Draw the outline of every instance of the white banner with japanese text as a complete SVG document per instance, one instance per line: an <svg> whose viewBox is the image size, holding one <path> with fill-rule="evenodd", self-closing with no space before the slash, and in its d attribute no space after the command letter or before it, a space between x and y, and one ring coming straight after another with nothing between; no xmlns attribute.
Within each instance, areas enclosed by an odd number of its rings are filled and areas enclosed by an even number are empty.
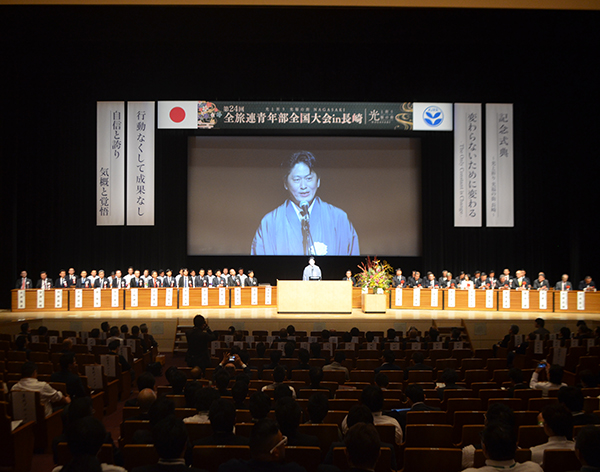
<svg viewBox="0 0 600 472"><path fill-rule="evenodd" d="M124 102L119 102L97 102L97 160L96 181L97 185L96 204L96 225L125 225L125 161L124 124L125 115Z"/></svg>
<svg viewBox="0 0 600 472"><path fill-rule="evenodd" d="M486 226L491 227L514 227L514 167L513 144L514 139L513 128L513 104L486 104Z"/></svg>
<svg viewBox="0 0 600 472"><path fill-rule="evenodd" d="M153 226L155 210L155 102L128 102L127 125L127 148L128 152L127 167L127 225L134 225Z"/></svg>
<svg viewBox="0 0 600 472"><path fill-rule="evenodd" d="M454 227L482 227L482 131L482 113L481 104L456 103L454 107L454 210Z"/></svg>

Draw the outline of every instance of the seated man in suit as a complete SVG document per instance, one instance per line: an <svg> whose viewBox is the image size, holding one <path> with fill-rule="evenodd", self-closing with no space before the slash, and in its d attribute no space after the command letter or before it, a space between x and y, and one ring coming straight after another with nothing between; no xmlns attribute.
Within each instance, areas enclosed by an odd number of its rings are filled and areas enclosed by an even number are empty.
<svg viewBox="0 0 600 472"><path fill-rule="evenodd" d="M451 272L447 271L446 276L442 278L439 284L440 288L455 289L456 287L456 282L453 277L453 275Z"/></svg>
<svg viewBox="0 0 600 472"><path fill-rule="evenodd" d="M543 472L540 466L532 462L516 463L514 459L517 447L515 433L511 428L502 423L490 423L484 429L482 435L482 447L484 455L486 458L486 466L479 468L468 468L462 472L497 472L500 470L509 470L513 472Z"/></svg>
<svg viewBox="0 0 600 472"><path fill-rule="evenodd" d="M47 290L52 288L52 279L48 278L46 273L47 272L43 271L40 274L40 279L37 283L36 288L41 289Z"/></svg>
<svg viewBox="0 0 600 472"><path fill-rule="evenodd" d="M306 472L305 469L294 462L283 463L285 455L285 447L287 444L287 439L280 430L276 422L270 419L263 419L256 423L252 430L250 438L250 447L251 461L246 461L233 459L223 464L219 467L219 472L258 472L262 471L281 472Z"/></svg>
<svg viewBox="0 0 600 472"><path fill-rule="evenodd" d="M152 288L159 288L163 286L163 284L162 279L159 278L157 270L153 270L151 276L147 281L147 287Z"/></svg>
<svg viewBox="0 0 600 472"><path fill-rule="evenodd" d="M480 276L475 282L475 289L489 289L490 287L487 274L485 272L481 272Z"/></svg>
<svg viewBox="0 0 600 472"><path fill-rule="evenodd" d="M406 278L402 275L402 271L399 267L396 270L396 275L393 276L392 281L392 287L395 288L399 287L403 289L406 285Z"/></svg>
<svg viewBox="0 0 600 472"><path fill-rule="evenodd" d="M547 290L551 287L547 279L546 281L545 275L542 271L538 274L538 278L534 281L533 285L533 289L536 290Z"/></svg>
<svg viewBox="0 0 600 472"><path fill-rule="evenodd" d="M579 290L588 291L596 291L596 287L595 283L592 279L592 277L588 275L583 279L585 280L580 281L578 288Z"/></svg>
<svg viewBox="0 0 600 472"><path fill-rule="evenodd" d="M510 281L506 277L504 274L500 275L500 276L497 288L500 289L504 290L511 289L512 285Z"/></svg>
<svg viewBox="0 0 600 472"><path fill-rule="evenodd" d="M276 404L275 409L276 418L282 434L288 438L288 445L293 446L314 446L319 447L319 441L316 436L312 436L298 432L298 428L300 424L302 415L302 410L299 404L292 398L288 396L279 399Z"/></svg>
<svg viewBox="0 0 600 472"><path fill-rule="evenodd" d="M111 286L111 281L107 278L105 276L105 271L103 270L99 270L98 274L98 278L94 281L93 288L100 288L104 289L112 287Z"/></svg>
<svg viewBox="0 0 600 472"><path fill-rule="evenodd" d="M436 386L436 389L438 392L440 400L444 400L444 391L454 389L465 389L467 388L461 385L457 385L458 378L458 374L455 370L450 368L445 368L440 377L440 383L444 384L444 387Z"/></svg>
<svg viewBox="0 0 600 472"><path fill-rule="evenodd" d="M93 288L93 282L88 278L87 271L83 270L82 272L81 270L80 278L77 279L76 284L76 288Z"/></svg>
<svg viewBox="0 0 600 472"><path fill-rule="evenodd" d="M406 429L406 425L407 411L440 411L442 410L439 408L430 406L425 403L425 395L422 386L417 384L411 384L406 387L405 394L409 401L410 409L393 413L387 413L391 416L397 419L403 431Z"/></svg>
<svg viewBox="0 0 600 472"><path fill-rule="evenodd" d="M137 467L132 470L136 472L161 472L165 471L174 472L204 472L200 469L187 466L184 459L185 450L188 443L188 435L186 427L182 420L173 415L165 418L158 422L152 429L152 435L155 449L159 457L159 462L153 465Z"/></svg>
<svg viewBox="0 0 600 472"><path fill-rule="evenodd" d="M393 351L389 350L385 350L383 353L382 360L384 361L383 364L375 369L375 374L377 374L381 371L398 370L402 370L402 368L394 363L395 361L395 355Z"/></svg>
<svg viewBox="0 0 600 472"><path fill-rule="evenodd" d="M26 271L22 271L20 275L22 276L16 281L15 288L18 289L29 289L33 288L32 281L31 279L27 277L27 273Z"/></svg>
<svg viewBox="0 0 600 472"><path fill-rule="evenodd" d="M244 286L248 286L250 287L256 286L260 285L255 275L253 270L248 270L248 275L244 282Z"/></svg>
<svg viewBox="0 0 600 472"><path fill-rule="evenodd" d="M423 287L432 289L433 288L439 288L439 286L438 282L435 277L435 276L432 272L428 272L427 274L427 278L424 283Z"/></svg>
<svg viewBox="0 0 600 472"><path fill-rule="evenodd" d="M408 379L409 371L414 370L433 370L433 367L428 365L424 364L425 357L422 352L417 351L412 354L411 364L405 371L405 379Z"/></svg>
<svg viewBox="0 0 600 472"><path fill-rule="evenodd" d="M420 276L420 272L418 271L413 271L413 275L407 279L407 286L410 288L420 288L424 285L424 281Z"/></svg>
<svg viewBox="0 0 600 472"><path fill-rule="evenodd" d="M342 280L345 281L349 281L351 282L353 287L357 285L356 279L352 276L352 272L351 270L347 270L345 276Z"/></svg>
<svg viewBox="0 0 600 472"><path fill-rule="evenodd" d="M200 439L194 442L194 446L199 445L249 445L248 438L234 435L234 428L236 412L234 404L229 400L223 399L219 399L213 402L209 410L209 419L213 431L213 435Z"/></svg>
<svg viewBox="0 0 600 472"><path fill-rule="evenodd" d="M66 271L63 269L59 271L59 275L55 282L55 288L59 288L63 289L69 287L69 283L66 276Z"/></svg>
<svg viewBox="0 0 600 472"><path fill-rule="evenodd" d="M563 274L561 278L561 281L557 282L555 286L555 290L566 291L573 290L573 288L572 283L568 280L569 278L568 274Z"/></svg>

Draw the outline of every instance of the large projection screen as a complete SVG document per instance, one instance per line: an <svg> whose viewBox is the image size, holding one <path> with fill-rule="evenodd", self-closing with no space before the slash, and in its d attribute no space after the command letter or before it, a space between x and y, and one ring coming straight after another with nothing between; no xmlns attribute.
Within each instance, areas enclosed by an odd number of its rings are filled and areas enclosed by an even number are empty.
<svg viewBox="0 0 600 472"><path fill-rule="evenodd" d="M308 151L315 156L317 176L320 182L316 195L320 200L345 212L357 235L361 255L421 256L421 179L420 140L415 138L317 137L189 137L188 146L188 255L249 255L255 235L263 217L286 202L291 194L285 189L281 162L297 151ZM289 250L275 255L289 255L298 254ZM330 251L326 255L348 255ZM316 219L311 230L316 233Z"/></svg>

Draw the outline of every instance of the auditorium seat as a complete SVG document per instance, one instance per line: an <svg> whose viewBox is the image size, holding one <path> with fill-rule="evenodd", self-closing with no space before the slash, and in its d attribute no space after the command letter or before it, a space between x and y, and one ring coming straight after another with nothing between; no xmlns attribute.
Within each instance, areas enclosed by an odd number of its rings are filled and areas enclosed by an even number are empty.
<svg viewBox="0 0 600 472"><path fill-rule="evenodd" d="M527 462L531 460L531 450L527 448L518 448L515 453L515 461L519 463ZM482 449L476 449L474 456L474 467L479 468L485 466L485 457L483 453Z"/></svg>
<svg viewBox="0 0 600 472"><path fill-rule="evenodd" d="M308 471L315 471L321 462L323 454L321 448L317 447L289 446L285 446L285 455L284 462L295 462Z"/></svg>
<svg viewBox="0 0 600 472"><path fill-rule="evenodd" d="M543 465L544 472L565 472L579 470L581 469L582 465L576 455L575 450L565 449L546 449L544 452L543 462L544 466Z"/></svg>
<svg viewBox="0 0 600 472"><path fill-rule="evenodd" d="M550 397L548 398L532 398L528 400L528 411L534 411L541 412L546 406L558 403L558 399Z"/></svg>
<svg viewBox="0 0 600 472"><path fill-rule="evenodd" d="M432 370L409 370L408 375L407 384L410 384L420 382L429 382L433 380L433 376L434 374Z"/></svg>
<svg viewBox="0 0 600 472"><path fill-rule="evenodd" d="M502 369L496 369L493 371L492 380L494 382L499 386L497 387L501 387L503 383L510 380L508 373L509 373L509 369L504 368Z"/></svg>
<svg viewBox="0 0 600 472"><path fill-rule="evenodd" d="M487 410L489 398L502 398L507 397L507 391L497 388L493 388L491 389L485 389L479 390L478 395L481 400L482 400L484 409Z"/></svg>
<svg viewBox="0 0 600 472"><path fill-rule="evenodd" d="M66 442L60 442L57 447L57 465L65 465L72 460L72 455L70 451ZM101 463L114 464L114 448L112 444L102 444L101 448L97 455L98 458Z"/></svg>
<svg viewBox="0 0 600 472"><path fill-rule="evenodd" d="M474 391L470 389L444 389L443 394L443 404L447 403L449 399L456 398L478 398ZM471 407L470 410L474 410Z"/></svg>
<svg viewBox="0 0 600 472"><path fill-rule="evenodd" d="M408 411L406 415L406 425L431 424L447 424L447 413L443 411ZM428 400L426 403L429 404Z"/></svg>
<svg viewBox="0 0 600 472"><path fill-rule="evenodd" d="M471 370L464 370L464 379L466 384L470 387L472 383L477 382L487 382L490 378L489 372L485 369L473 369Z"/></svg>
<svg viewBox="0 0 600 472"><path fill-rule="evenodd" d="M453 445L452 437L453 431L453 427L447 424L427 424L423 425L407 424L404 434L404 447L424 447L451 448Z"/></svg>
<svg viewBox="0 0 600 472"><path fill-rule="evenodd" d="M328 398L330 397L330 390L328 389L317 389L303 388L297 391L296 390L297 398L300 399L309 399L313 394L320 393L324 395Z"/></svg>
<svg viewBox="0 0 600 472"><path fill-rule="evenodd" d="M454 424L454 413L457 411L483 411L481 399L469 398L449 398L446 405L446 410L448 417L448 424Z"/></svg>
<svg viewBox="0 0 600 472"><path fill-rule="evenodd" d="M395 433L395 426L390 424L379 424L374 426L379 434L381 442L384 442L390 444L396 444Z"/></svg>
<svg viewBox="0 0 600 472"><path fill-rule="evenodd" d="M30 421L24 424L21 424L12 431L11 418L9 415L9 404L6 402L0 402L0 442L4 451L0 456L0 470L8 469L14 472L30 472L34 447L34 422Z"/></svg>
<svg viewBox="0 0 600 472"><path fill-rule="evenodd" d="M362 370L369 371L373 372L375 368L379 367L383 363L378 357L377 359L371 358L356 358L355 370ZM370 352L375 352L374 350ZM381 356L379 352L379 356ZM352 374L351 377L352 379Z"/></svg>
<svg viewBox="0 0 600 472"><path fill-rule="evenodd" d="M430 349L428 355L428 359L433 363L438 361L436 360L445 359L449 359L450 357L450 350L448 349Z"/></svg>
<svg viewBox="0 0 600 472"><path fill-rule="evenodd" d="M183 395L172 395L170 394L165 396L166 398L167 399L173 401L175 408L184 408L186 407L186 403L185 396Z"/></svg>
<svg viewBox="0 0 600 472"><path fill-rule="evenodd" d="M485 411L457 411L454 413L453 430L453 440L454 444L458 444L461 440L461 437L464 425L479 425L485 423Z"/></svg>
<svg viewBox="0 0 600 472"><path fill-rule="evenodd" d="M513 398L519 398L522 400L523 406L528 406L529 399L534 398L542 398L542 391L538 389L532 389L526 388L528 389L518 389L514 390Z"/></svg>
<svg viewBox="0 0 600 472"><path fill-rule="evenodd" d="M327 414L324 420L324 423L329 424L337 424L340 428L344 418L346 417L348 412L347 411L333 410L330 409Z"/></svg>
<svg viewBox="0 0 600 472"><path fill-rule="evenodd" d="M133 470L136 467L146 466L158 463L159 458L158 454L152 444L128 444L123 447L122 451L124 463L124 468L129 471Z"/></svg>
<svg viewBox="0 0 600 472"><path fill-rule="evenodd" d="M584 400L584 411L591 414L592 413L596 410L600 409L600 398L596 397L585 397Z"/></svg>
<svg viewBox="0 0 600 472"><path fill-rule="evenodd" d="M151 431L151 426L149 421L135 420L128 420L121 423L120 429L119 446L121 448L125 445L132 443L133 436L136 431L140 430Z"/></svg>
<svg viewBox="0 0 600 472"><path fill-rule="evenodd" d="M485 348L477 348L479 349L474 349L474 357L483 359L485 363L488 359L493 357L493 349Z"/></svg>
<svg viewBox="0 0 600 472"><path fill-rule="evenodd" d="M539 412L535 411L514 411L515 423L517 430L520 425L538 425L538 416Z"/></svg>
<svg viewBox="0 0 600 472"><path fill-rule="evenodd" d="M438 373L441 373L444 369L449 368L456 370L458 369L459 362L457 359L451 358L447 358L441 359L437 359L435 363L435 368Z"/></svg>
<svg viewBox="0 0 600 472"><path fill-rule="evenodd" d="M524 402L519 398L490 398L488 401L488 407L494 403L501 403L509 407L514 411L518 411L523 410L522 403Z"/></svg>
<svg viewBox="0 0 600 472"><path fill-rule="evenodd" d="M460 435L460 440L456 444L457 446L464 447L470 445L481 445L481 434L486 425L482 424L468 424L463 426Z"/></svg>
<svg viewBox="0 0 600 472"><path fill-rule="evenodd" d="M235 435L237 436L241 436L249 438L251 434L252 429L255 423L249 422L237 422L239 423L235 423Z"/></svg>
<svg viewBox="0 0 600 472"><path fill-rule="evenodd" d="M245 460L251 459L249 446L194 446L193 451L193 459L192 466L198 468L207 470L209 472L217 472L220 465L232 459Z"/></svg>
<svg viewBox="0 0 600 472"><path fill-rule="evenodd" d="M374 471L377 472L392 472L391 464L392 452L390 448L380 448L380 455L376 463ZM348 464L345 447L335 447L333 451L333 465L342 470L348 470L351 466ZM306 469L310 472L312 470Z"/></svg>
<svg viewBox="0 0 600 472"><path fill-rule="evenodd" d="M429 472L433 471L440 472L460 472L462 469L462 451L457 448L406 448L404 451L404 472Z"/></svg>
<svg viewBox="0 0 600 472"><path fill-rule="evenodd" d="M480 358L472 357L474 358L463 358L460 365L461 370L466 372L468 370L480 370L485 368L485 363L484 359Z"/></svg>
<svg viewBox="0 0 600 472"><path fill-rule="evenodd" d="M47 453L51 451L51 447L52 439L61 434L62 430L62 419L61 421L62 410L54 412L48 416L45 415L45 407L41 404L39 392L34 392L33 403L33 408L35 419L35 423L33 427L34 437L34 449L39 452L43 452ZM23 393L31 393L29 392L11 392L9 398L11 402L16 401L23 401L16 399ZM13 407L13 412L12 416L13 420L24 419L16 415ZM30 405L26 406L29 410Z"/></svg>
<svg viewBox="0 0 600 472"><path fill-rule="evenodd" d="M359 400L362 394L362 390L351 390L339 389L336 391L335 398L338 399L342 399Z"/></svg>
<svg viewBox="0 0 600 472"><path fill-rule="evenodd" d="M196 415L197 411L195 408L175 408L175 416L181 419L183 419Z"/></svg>
<svg viewBox="0 0 600 472"><path fill-rule="evenodd" d="M523 425L518 428L518 437L517 442L519 448L528 448L542 444L548 442L548 437L545 433L543 428L537 425Z"/></svg>
<svg viewBox="0 0 600 472"><path fill-rule="evenodd" d="M373 370L359 370L355 369L350 372L350 380L354 382L366 382L373 385L375 375Z"/></svg>
<svg viewBox="0 0 600 472"><path fill-rule="evenodd" d="M452 349L451 352L451 358L457 359L459 366L461 361L465 358L469 358L473 357L473 353L471 349Z"/></svg>
<svg viewBox="0 0 600 472"><path fill-rule="evenodd" d="M293 381L297 381L307 383L309 382L309 370L305 370L295 369L293 370L292 371L291 380Z"/></svg>
<svg viewBox="0 0 600 472"><path fill-rule="evenodd" d="M212 427L210 423L185 423L186 430L187 430L190 441L193 443L198 440L212 435L213 431Z"/></svg>
<svg viewBox="0 0 600 472"><path fill-rule="evenodd" d="M376 360L378 363L379 366L381 364L381 360L380 360L382 355L380 350L376 350L360 349L357 354L357 360L356 367L359 368L358 361L361 360Z"/></svg>

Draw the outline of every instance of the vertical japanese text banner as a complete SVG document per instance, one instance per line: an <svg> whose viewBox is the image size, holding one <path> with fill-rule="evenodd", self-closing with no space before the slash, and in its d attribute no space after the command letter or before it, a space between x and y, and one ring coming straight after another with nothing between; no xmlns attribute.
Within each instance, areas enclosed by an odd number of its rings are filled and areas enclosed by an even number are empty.
<svg viewBox="0 0 600 472"><path fill-rule="evenodd" d="M490 227L514 227L514 199L513 142L514 138L513 131L513 104L486 104L486 225Z"/></svg>
<svg viewBox="0 0 600 472"><path fill-rule="evenodd" d="M127 137L128 158L127 173L127 225L137 225L150 226L154 225L155 193L155 102L128 102Z"/></svg>
<svg viewBox="0 0 600 472"><path fill-rule="evenodd" d="M96 174L97 192L96 203L97 225L124 225L125 221L124 209L125 205L125 158L124 131L124 102L97 102L97 169Z"/></svg>
<svg viewBox="0 0 600 472"><path fill-rule="evenodd" d="M481 104L464 104L456 103L454 109L454 227L480 227L482 223L482 140L482 111Z"/></svg>

